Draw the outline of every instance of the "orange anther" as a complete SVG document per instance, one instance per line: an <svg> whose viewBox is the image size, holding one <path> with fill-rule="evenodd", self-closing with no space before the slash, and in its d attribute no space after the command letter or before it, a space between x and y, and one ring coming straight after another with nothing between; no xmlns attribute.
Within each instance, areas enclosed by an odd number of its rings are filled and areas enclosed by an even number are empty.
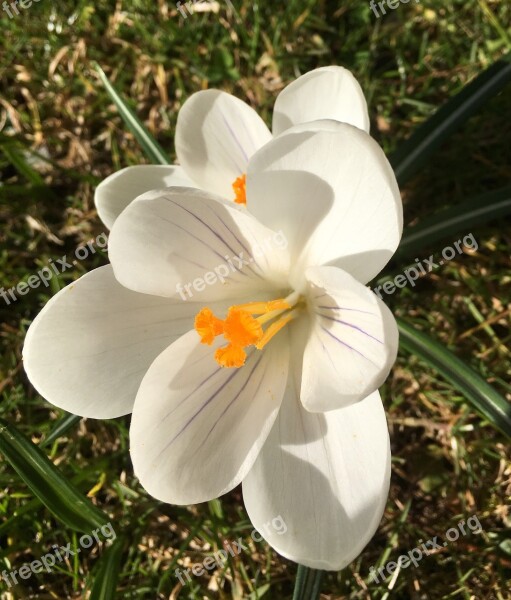
<svg viewBox="0 0 511 600"><path fill-rule="evenodd" d="M262 337L263 333L262 327L258 320L253 317L249 312L231 306L224 324L224 337L230 342L238 346L243 347L256 343Z"/></svg>
<svg viewBox="0 0 511 600"><path fill-rule="evenodd" d="M200 337L203 344L212 345L215 337L222 334L228 343L226 346L216 349L214 357L218 364L223 367L234 367L238 368L244 365L247 357L245 347L253 346L260 351L287 323L295 318L298 314L296 309L292 310L299 300L299 296L295 291L286 298L268 301L255 301L230 307L225 320L218 319L208 307L203 307L195 317L195 328ZM273 321L265 332L262 326L266 323ZM254 314L263 315L256 318Z"/></svg>
<svg viewBox="0 0 511 600"><path fill-rule="evenodd" d="M232 183L232 187L234 191L235 195L234 202L245 205L246 203L246 175L244 174L239 177Z"/></svg>
<svg viewBox="0 0 511 600"><path fill-rule="evenodd" d="M217 349L215 353L215 359L220 366L225 367L234 367L238 368L244 365L246 359L246 355L245 351L241 347L230 344L223 348Z"/></svg>
<svg viewBox="0 0 511 600"><path fill-rule="evenodd" d="M223 321L214 316L212 312L209 308L205 307L195 316L195 329L201 338L201 343L209 345L212 345L215 337L223 333L224 327Z"/></svg>

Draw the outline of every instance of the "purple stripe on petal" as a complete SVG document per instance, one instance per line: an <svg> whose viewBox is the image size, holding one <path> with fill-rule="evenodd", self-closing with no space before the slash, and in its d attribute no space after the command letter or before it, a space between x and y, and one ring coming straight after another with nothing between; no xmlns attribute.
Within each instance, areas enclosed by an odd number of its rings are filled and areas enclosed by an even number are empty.
<svg viewBox="0 0 511 600"><path fill-rule="evenodd" d="M175 256L183 261L195 266L198 267L203 270L206 270L210 267L207 267L196 262L187 257L177 253L174 253Z"/></svg>
<svg viewBox="0 0 511 600"><path fill-rule="evenodd" d="M318 300L317 299L327 296L327 293L325 292L321 293L320 295L314 296L313 295L312 299Z"/></svg>
<svg viewBox="0 0 511 600"><path fill-rule="evenodd" d="M225 246L234 254L235 252L233 248L211 227L203 220L194 213L187 209L183 206L174 200L170 198L168 200L183 210L194 218L198 221L205 227ZM176 226L185 231L190 235L204 244L218 257L222 258L222 262L225 262L225 256L223 256L215 250L205 242L196 236L192 234L186 229L177 225ZM241 271L237 272L244 276L248 278L248 274Z"/></svg>
<svg viewBox="0 0 511 600"><path fill-rule="evenodd" d="M195 452L194 455L200 450L207 440L222 418L236 401L246 387L253 376L256 370L259 366L262 359L262 354L258 359L254 367L247 378L242 388L238 392L228 405L222 412L211 428L201 444L200 445ZM256 390L253 396L256 397L265 378L266 368L259 382Z"/></svg>
<svg viewBox="0 0 511 600"><path fill-rule="evenodd" d="M165 415L166 416L162 419L162 423L171 415L185 402L215 375L220 373L221 369L220 369L213 363L214 369L209 376L202 380L194 390L193 390L179 402L175 408ZM187 367L189 369L203 362L207 362L211 364L211 356L209 353L198 356L200 357L192 362L187 362ZM200 368L197 368L197 372L201 372ZM190 326L189 328L183 333L190 330Z"/></svg>
<svg viewBox="0 0 511 600"><path fill-rule="evenodd" d="M358 354L362 357L367 360L376 367L381 368L376 364L368 357L348 344L338 338L334 335L327 329L321 325L321 329L337 342L343 346L354 352Z"/></svg>
<svg viewBox="0 0 511 600"><path fill-rule="evenodd" d="M222 384L202 405L180 430L167 444L159 453L155 460L157 460L191 424L200 414L214 399L225 387L240 371L240 369L235 369L232 375L225 380ZM209 379L223 368L219 366L215 371L204 380L199 386L200 387ZM188 399L196 390L187 396Z"/></svg>
<svg viewBox="0 0 511 600"><path fill-rule="evenodd" d="M243 249L247 254L247 258L251 258L255 266L259 268L262 272L262 269L255 259L255 257L251 256L250 251L244 243L238 237L235 233L224 221L220 216L215 213L215 215ZM244 264L242 268L248 266L250 271L254 273L255 276L262 278L261 274L255 271L251 264L248 265ZM234 255L238 258L239 253ZM210 206L210 210L212 210Z"/></svg>
<svg viewBox="0 0 511 600"><path fill-rule="evenodd" d="M184 425L180 430L157 455L156 460L162 455L193 422L208 405L224 388L236 375L235 371L220 387L213 395L209 397L199 409ZM185 400L191 396L214 375L217 374L222 367L217 367L219 368L206 378L194 391L189 394ZM170 413L168 413L163 420L164 421L168 417ZM182 401L180 405L184 402Z"/></svg>
<svg viewBox="0 0 511 600"><path fill-rule="evenodd" d="M249 159L243 147L236 134L231 127L229 123L225 117L222 111L220 111L223 121L227 128L232 138L235 142L242 154L245 161L247 165L249 160ZM244 169L242 166L241 173L242 173L246 170L246 166Z"/></svg>
<svg viewBox="0 0 511 600"><path fill-rule="evenodd" d="M242 122L242 125L248 139L250 140L252 149L252 154L256 152L259 148L255 143L253 137L252 138L252 133L247 126L247 122L243 118Z"/></svg>
<svg viewBox="0 0 511 600"><path fill-rule="evenodd" d="M195 213L191 211L184 206L173 199L168 199L173 203L180 208L190 215L198 221L212 233L220 242L226 246L233 252L235 251L211 226L202 219Z"/></svg>
<svg viewBox="0 0 511 600"><path fill-rule="evenodd" d="M325 306L321 305L316 307L322 309L338 310L342 310L356 312L376 316L375 313L358 309L344 307L336 306Z"/></svg>
<svg viewBox="0 0 511 600"><path fill-rule="evenodd" d="M179 229L183 231L188 235L207 247L212 253L219 257L223 259L224 257L219 253L215 249L202 239L196 236L184 227L174 222L164 218L158 215L158 218L162 219ZM183 207L170 198L166 199L171 202L180 208L184 208Z"/></svg>
<svg viewBox="0 0 511 600"><path fill-rule="evenodd" d="M217 368L207 377L203 380L201 382L198 386L179 402L174 408L174 409L167 413L161 422L163 423L166 419L170 416L185 402L194 394L205 384L215 375L219 372ZM194 364L188 365L190 368ZM201 361L196 361L199 362Z"/></svg>
<svg viewBox="0 0 511 600"><path fill-rule="evenodd" d="M335 372L336 370L337 372L337 367L334 362L323 341L317 332L315 332L316 336L322 347L324 352L328 358Z"/></svg>
<svg viewBox="0 0 511 600"><path fill-rule="evenodd" d="M377 342L381 344L385 343L384 342L373 336L359 327L355 325L335 318L320 314L321 313L316 313L318 316L324 319L336 322L345 326L350 327L362 333Z"/></svg>

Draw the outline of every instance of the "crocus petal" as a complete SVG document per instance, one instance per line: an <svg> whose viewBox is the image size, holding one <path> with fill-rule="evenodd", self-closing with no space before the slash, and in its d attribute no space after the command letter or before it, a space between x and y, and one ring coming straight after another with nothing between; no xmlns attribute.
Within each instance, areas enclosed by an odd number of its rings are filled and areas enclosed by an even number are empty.
<svg viewBox="0 0 511 600"><path fill-rule="evenodd" d="M264 122L252 108L234 96L217 90L206 90L194 94L185 102L178 114L175 140L176 152L180 163L188 174L202 189L206 189L224 198L233 200L235 196L231 184L246 171L249 159L255 152L271 139L271 134Z"/></svg>
<svg viewBox="0 0 511 600"><path fill-rule="evenodd" d="M306 73L287 86L278 96L275 104L273 116L273 132L276 136L294 125L322 119L332 119L350 124L368 132L370 126L366 100L363 92L358 82L349 70L339 66L327 66Z"/></svg>
<svg viewBox="0 0 511 600"><path fill-rule="evenodd" d="M303 359L303 372L301 386L301 400L307 410L318 412L336 409L360 401L382 385L396 359L398 347L398 329L393 315L380 298L345 272L335 267L317 267L307 270L309 305L312 321Z"/></svg>
<svg viewBox="0 0 511 600"><path fill-rule="evenodd" d="M287 390L276 422L252 469L243 481L243 492L245 507L254 526L273 548L282 555L298 563L315 569L340 570L353 561L373 536L381 519L388 493L390 476L390 449L386 420L379 393L375 392L358 404L326 413L311 413L304 410L299 399L300 380L298 369L289 378Z"/></svg>
<svg viewBox="0 0 511 600"><path fill-rule="evenodd" d="M195 187L193 183L180 166L151 165L139 165L125 168L109 176L97 187L95 195L95 202L98 214L103 223L110 229L118 216L136 197L152 190L175 186Z"/></svg>
<svg viewBox="0 0 511 600"><path fill-rule="evenodd" d="M340 267L364 283L376 276L386 264L398 246L402 230L402 204L395 176L382 150L370 136L356 127L333 121L316 121L289 129L264 147L251 159L247 177L247 208L265 225L275 230L281 229L288 240L291 256L295 256L292 283L298 289L303 282L303 273L308 266L327 264Z"/></svg>
<svg viewBox="0 0 511 600"><path fill-rule="evenodd" d="M287 334L278 337L262 352L256 351L250 352L244 366L237 369L220 367L214 360L214 347L201 345L195 331L191 331L176 342L159 356L149 370L141 385L135 404L130 432L130 447L135 473L143 486L153 497L174 504L191 504L209 500L217 497L238 485L253 464L276 418L284 392L289 360Z"/></svg>
<svg viewBox="0 0 511 600"><path fill-rule="evenodd" d="M186 188L172 188L167 190L156 190L137 198L119 217L115 223L109 239L109 255L116 276L121 284L135 291L163 296L200 299L206 301L227 298L237 294L259 293L272 289L273 281L282 284L284 276L288 272L289 258L279 235L263 226L243 208L202 191Z"/></svg>
<svg viewBox="0 0 511 600"><path fill-rule="evenodd" d="M140 382L154 359L169 345L193 326L193 319L200 307L195 303L187 303L135 293L121 286L114 277L112 269L110 265L92 271L63 289L48 302L32 323L27 334L24 347L24 366L30 381L42 396L57 407L81 416L105 419L114 418L131 412Z"/></svg>

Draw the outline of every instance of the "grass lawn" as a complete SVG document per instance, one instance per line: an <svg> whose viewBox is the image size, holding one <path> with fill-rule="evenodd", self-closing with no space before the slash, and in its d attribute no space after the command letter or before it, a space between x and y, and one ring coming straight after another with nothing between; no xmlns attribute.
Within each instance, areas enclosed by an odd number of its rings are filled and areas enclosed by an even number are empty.
<svg viewBox="0 0 511 600"><path fill-rule="evenodd" d="M9 289L105 231L94 209L93 193L100 180L123 167L147 162L136 140L128 133L93 67L97 62L165 149L173 156L176 114L188 95L213 86L231 92L253 106L269 124L276 95L290 80L315 67L337 63L350 69L359 80L369 103L372 134L388 154L463 86L507 52L511 44L511 4L503 0L411 0L377 19L366 0L220 1L215 10L182 16L173 2L141 0L54 3L42 0L12 17L0 9L0 286ZM382 391L391 434L393 471L390 495L380 529L360 557L341 573L326 574L322 599L510 599L511 542L509 505L511 474L508 440L474 412L461 395L419 359L402 353ZM166 506L149 496L134 477L128 450L129 417L108 421L83 420L45 449L52 460L79 489L110 515L116 532L128 538L118 585L119 598L142 599L208 598L291 599L297 565L280 557L263 542L254 542L239 488L216 501L189 507ZM508 217L424 248L416 255L421 261L472 232L478 250L460 254L417 283L384 297L391 310L453 350L510 400L511 222ZM511 89L509 85L445 144L423 170L403 188L405 226L478 194L511 184ZM40 397L29 384L20 359L27 326L53 294L88 271L109 261L100 247L49 283L8 304L0 298L0 415L38 443L46 437L63 414ZM46 554L54 544L76 546L78 536L52 516L0 456L0 569L9 571ZM97 544L49 573L37 574L9 589L0 581L1 599L75 599L87 597L102 548ZM446 532L470 515L476 515L483 530L477 534L470 531L413 565L374 583L369 571ZM224 566L181 586L173 570L191 566L241 536L249 548Z"/></svg>

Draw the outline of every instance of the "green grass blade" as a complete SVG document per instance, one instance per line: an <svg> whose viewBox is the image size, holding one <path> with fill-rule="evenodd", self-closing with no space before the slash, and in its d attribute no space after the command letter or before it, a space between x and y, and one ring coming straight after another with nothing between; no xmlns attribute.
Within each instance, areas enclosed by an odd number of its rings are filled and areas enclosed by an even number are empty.
<svg viewBox="0 0 511 600"><path fill-rule="evenodd" d="M125 541L123 537L118 537L114 542L104 553L100 560L99 567L95 576L89 600L114 600L116 596L116 592L117 584L121 567L121 560Z"/></svg>
<svg viewBox="0 0 511 600"><path fill-rule="evenodd" d="M417 356L437 371L465 397L468 401L488 422L511 438L511 404L469 366L438 342L413 327L401 319L397 319L400 333L400 347L406 351Z"/></svg>
<svg viewBox="0 0 511 600"><path fill-rule="evenodd" d="M48 436L40 443L40 447L45 447L49 445L62 436L70 429L81 421L82 417L72 414L67 414L57 421L57 422Z"/></svg>
<svg viewBox="0 0 511 600"><path fill-rule="evenodd" d="M453 235L466 234L474 227L483 225L491 221L511 214L511 185L496 191L483 194L451 207L426 218L415 227L405 229L402 240L394 258L401 259L413 258L417 251L438 241Z"/></svg>
<svg viewBox="0 0 511 600"><path fill-rule="evenodd" d="M148 131L133 111L119 94L109 81L106 75L99 65L96 64L95 67L105 88L113 102L114 102L122 118L141 146L148 159L159 164L170 164L170 159L163 149Z"/></svg>
<svg viewBox="0 0 511 600"><path fill-rule="evenodd" d="M0 149L10 164L15 167L15 169L33 185L39 187L46 187L45 181L39 173L32 167L18 147L13 143L3 141L0 144Z"/></svg>
<svg viewBox="0 0 511 600"><path fill-rule="evenodd" d="M509 54L502 60L498 61L464 87L462 91L452 98L414 132L390 157L390 161L395 171L398 181L401 185L405 183L417 172L444 141L489 100L503 89L511 80L511 60Z"/></svg>
<svg viewBox="0 0 511 600"><path fill-rule="evenodd" d="M109 523L109 517L96 507L69 482L41 450L12 425L0 418L0 452L39 499L59 520L72 529L83 532L88 532Z"/></svg>
<svg viewBox="0 0 511 600"><path fill-rule="evenodd" d="M303 565L299 565L295 582L295 587L293 596L293 600L319 600L321 592L320 591L322 578L325 572L310 568Z"/></svg>

